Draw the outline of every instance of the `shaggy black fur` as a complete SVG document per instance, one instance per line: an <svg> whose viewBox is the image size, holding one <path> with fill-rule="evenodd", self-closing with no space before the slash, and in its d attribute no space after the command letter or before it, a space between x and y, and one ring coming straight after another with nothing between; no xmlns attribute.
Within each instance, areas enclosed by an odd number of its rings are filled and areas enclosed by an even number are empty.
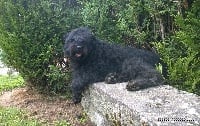
<svg viewBox="0 0 200 126"><path fill-rule="evenodd" d="M123 47L118 45L113 44L109 44L98 39L92 34L88 28L82 27L76 29L72 31L65 37L65 41L64 50L66 56L70 58L70 63L72 71L72 84L73 102L78 104L81 100L81 95L84 89L90 84L96 82L100 82L105 80L106 83L111 83L124 82L129 81L126 87L128 91L134 91L161 84L163 80L161 74L155 70L155 66L159 61L159 56L154 53L134 48L127 47Z"/></svg>

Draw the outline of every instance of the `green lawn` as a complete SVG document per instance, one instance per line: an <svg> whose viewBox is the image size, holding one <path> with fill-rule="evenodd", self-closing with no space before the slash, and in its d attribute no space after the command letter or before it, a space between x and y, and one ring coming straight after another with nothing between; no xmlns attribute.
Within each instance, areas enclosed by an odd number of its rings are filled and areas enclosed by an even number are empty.
<svg viewBox="0 0 200 126"><path fill-rule="evenodd" d="M28 119L28 117L24 111L14 108L9 108L1 107L0 105L0 126L38 126L42 125L37 122L38 121ZM13 76L1 75L0 78L0 92L7 90L10 90L14 88L24 86L24 81L22 77L18 75Z"/></svg>
<svg viewBox="0 0 200 126"><path fill-rule="evenodd" d="M15 108L6 108L0 107L0 126L41 126L41 124L35 120L32 120L28 119L28 115L25 115L27 114L23 111Z"/></svg>
<svg viewBox="0 0 200 126"><path fill-rule="evenodd" d="M6 108L0 107L0 126L48 126L48 124L42 124L38 121L31 119L29 119L27 113L24 111L20 110L16 108ZM58 121L53 123L55 124L53 125L58 126L71 126L70 124L65 121Z"/></svg>
<svg viewBox="0 0 200 126"><path fill-rule="evenodd" d="M28 114L24 111L16 108L8 108L2 107L0 104L0 126L39 126L45 125L40 123L38 122L40 121L33 120L28 118ZM0 94L4 91L11 90L15 88L25 86L24 81L22 77L18 75L13 76L1 75L0 76ZM65 121L58 121L53 124L56 126L70 126L70 124ZM44 126L48 125L49 124L44 124L46 125Z"/></svg>
<svg viewBox="0 0 200 126"><path fill-rule="evenodd" d="M10 90L14 88L24 86L24 81L22 77L18 75L9 76L7 75L0 75L0 92L7 90Z"/></svg>

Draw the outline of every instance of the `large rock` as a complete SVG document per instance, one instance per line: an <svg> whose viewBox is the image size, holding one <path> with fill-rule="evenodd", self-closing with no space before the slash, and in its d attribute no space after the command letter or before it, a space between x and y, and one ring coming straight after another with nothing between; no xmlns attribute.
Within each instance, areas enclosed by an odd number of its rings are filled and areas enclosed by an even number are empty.
<svg viewBox="0 0 200 126"><path fill-rule="evenodd" d="M127 83L113 84L113 85L102 83L96 83L92 85L86 90L82 99L82 105L90 117L93 122L98 126L149 126L147 125L154 126L200 126L200 97L191 93L183 92L185 91L180 91L170 86L166 85L150 88L144 90L132 92L126 91L125 87Z"/></svg>

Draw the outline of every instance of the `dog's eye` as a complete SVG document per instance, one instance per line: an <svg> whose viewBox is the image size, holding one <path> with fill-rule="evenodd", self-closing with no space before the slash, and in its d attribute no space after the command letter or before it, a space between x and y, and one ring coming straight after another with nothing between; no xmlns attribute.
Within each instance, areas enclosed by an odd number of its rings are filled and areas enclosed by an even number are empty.
<svg viewBox="0 0 200 126"><path fill-rule="evenodd" d="M69 40L65 40L65 44L69 44L73 42L71 39Z"/></svg>
<svg viewBox="0 0 200 126"><path fill-rule="evenodd" d="M77 49L81 49L83 47L78 45L77 48Z"/></svg>
<svg viewBox="0 0 200 126"><path fill-rule="evenodd" d="M72 43L76 40L73 39L69 39L65 41L68 43Z"/></svg>

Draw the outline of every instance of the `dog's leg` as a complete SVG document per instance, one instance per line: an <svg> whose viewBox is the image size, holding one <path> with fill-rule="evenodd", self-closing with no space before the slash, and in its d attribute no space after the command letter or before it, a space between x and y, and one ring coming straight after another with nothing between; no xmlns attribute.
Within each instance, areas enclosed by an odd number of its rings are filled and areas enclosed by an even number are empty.
<svg viewBox="0 0 200 126"><path fill-rule="evenodd" d="M134 91L147 88L150 87L159 85L164 84L164 78L163 78L161 73L160 73L152 66L146 63L142 60L137 58L130 58L132 59L127 59L124 63L122 69L125 76L126 74L129 80L127 87L126 85L127 90L132 91Z"/></svg>
<svg viewBox="0 0 200 126"><path fill-rule="evenodd" d="M130 91L136 91L138 90L147 88L155 86L162 85L165 83L163 79L160 75L155 75L154 77L150 78L140 78L133 80L129 81L126 87L127 90Z"/></svg>
<svg viewBox="0 0 200 126"><path fill-rule="evenodd" d="M161 85L165 84L164 78L163 77L157 70L153 69L152 70L150 66L149 69L146 65L144 71L139 72L137 77L135 78L137 79L133 79L128 82L127 87L126 85L127 90L132 91L134 91L147 88L150 87Z"/></svg>
<svg viewBox="0 0 200 126"><path fill-rule="evenodd" d="M89 84L88 80L84 79L79 76L76 76L76 78L72 80L72 84L71 88L72 92L72 101L76 104L81 102L82 94L82 93Z"/></svg>

